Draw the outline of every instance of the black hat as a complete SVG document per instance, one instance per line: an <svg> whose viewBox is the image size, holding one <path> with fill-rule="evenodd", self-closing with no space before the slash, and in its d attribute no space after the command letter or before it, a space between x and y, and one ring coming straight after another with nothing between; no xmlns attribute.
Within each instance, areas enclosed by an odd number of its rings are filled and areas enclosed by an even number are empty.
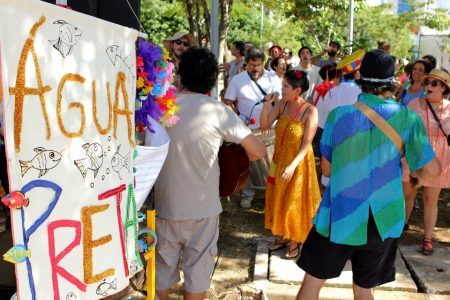
<svg viewBox="0 0 450 300"><path fill-rule="evenodd" d="M371 51L366 53L362 61L360 69L361 80L368 82L377 83L391 83L394 78L395 66L394 61L390 55L386 52L380 49L375 49Z"/></svg>

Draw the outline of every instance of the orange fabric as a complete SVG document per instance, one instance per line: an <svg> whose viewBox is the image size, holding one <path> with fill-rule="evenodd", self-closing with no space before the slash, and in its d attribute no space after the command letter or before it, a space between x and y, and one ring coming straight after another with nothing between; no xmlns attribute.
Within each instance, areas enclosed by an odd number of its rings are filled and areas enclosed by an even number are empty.
<svg viewBox="0 0 450 300"><path fill-rule="evenodd" d="M290 118L287 116L281 116L276 126L276 139L274 156L273 158L276 163L275 178L275 185L267 184L266 188L265 217L265 228L270 229L274 235L279 235L285 238L298 242L304 242L312 226L312 221L321 200L320 192L316 174L315 161L311 145L305 157L297 167L290 181L286 182L281 177L281 172L286 166L290 164L298 153L303 138L305 126L303 122L296 120L289 122ZM287 125L286 135L283 146L281 137Z"/></svg>

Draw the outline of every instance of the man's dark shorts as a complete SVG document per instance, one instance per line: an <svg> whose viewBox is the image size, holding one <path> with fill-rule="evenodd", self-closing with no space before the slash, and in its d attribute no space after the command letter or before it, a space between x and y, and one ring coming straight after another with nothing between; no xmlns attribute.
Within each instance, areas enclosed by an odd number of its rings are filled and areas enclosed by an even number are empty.
<svg viewBox="0 0 450 300"><path fill-rule="evenodd" d="M360 246L352 246L333 243L327 238L319 234L313 226L306 240L302 249L301 255L297 263L299 267L309 274L320 279L327 279L339 277L348 259L352 262L353 282L357 285L363 288L372 288L383 284L395 280L395 263L398 239L390 238L382 241L375 224L372 214L370 213L368 225L368 239L367 244Z"/></svg>

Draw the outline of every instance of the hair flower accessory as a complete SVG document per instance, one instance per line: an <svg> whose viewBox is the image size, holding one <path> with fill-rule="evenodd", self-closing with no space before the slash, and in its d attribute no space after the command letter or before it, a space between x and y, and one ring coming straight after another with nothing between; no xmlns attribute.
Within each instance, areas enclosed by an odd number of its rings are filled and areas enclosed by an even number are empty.
<svg viewBox="0 0 450 300"><path fill-rule="evenodd" d="M301 79L303 77L303 73L301 71L297 70L295 72L295 76L297 79Z"/></svg>
<svg viewBox="0 0 450 300"><path fill-rule="evenodd" d="M136 96L136 110L135 115L137 132L143 132L146 127L151 130L151 126L147 119L148 116L158 121L165 127L170 127L176 124L179 118L176 114L179 108L176 104L176 100L174 91L175 89L172 84L173 78L172 73L174 69L173 63L167 61L169 57L166 50L147 41L139 38L137 49L136 65L137 69Z"/></svg>

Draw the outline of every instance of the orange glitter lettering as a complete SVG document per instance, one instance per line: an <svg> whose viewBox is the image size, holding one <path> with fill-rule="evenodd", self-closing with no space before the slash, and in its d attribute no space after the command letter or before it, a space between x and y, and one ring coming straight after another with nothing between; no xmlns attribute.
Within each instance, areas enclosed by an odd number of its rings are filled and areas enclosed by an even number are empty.
<svg viewBox="0 0 450 300"><path fill-rule="evenodd" d="M94 123L97 129L100 134L105 135L109 132L112 126L112 105L110 93L110 86L109 82L107 82L106 87L107 91L108 111L108 123L106 128L102 128L98 119L97 112L97 105L96 88L95 81L96 80L92 81L92 89L93 115Z"/></svg>
<svg viewBox="0 0 450 300"><path fill-rule="evenodd" d="M82 210L83 236L83 254L84 276L84 283L89 284L95 283L100 281L104 278L111 276L115 274L115 268L110 268L98 274L93 275L93 248L98 247L105 244L110 242L112 240L112 236L110 234L105 236L100 237L99 239L93 240L92 215L99 213L108 209L109 204L104 204L106 205L83 207Z"/></svg>
<svg viewBox="0 0 450 300"><path fill-rule="evenodd" d="M133 132L131 116L134 114L129 109L129 104L128 95L126 91L125 82L125 75L123 72L119 72L117 76L116 86L115 91L114 116L114 138L117 139L117 129L118 115L122 115L126 117L127 121L128 131L128 139L131 146L135 148L135 143L133 139ZM121 90L123 95L125 108L121 109L118 108L119 102L119 90Z"/></svg>
<svg viewBox="0 0 450 300"><path fill-rule="evenodd" d="M74 102L69 104L69 109L76 108L80 109L81 117L81 124L80 128L78 132L68 132L64 126L62 119L61 113L62 91L67 80L68 81L73 81L83 83L85 82L85 78L78 74L67 73L63 76L58 87L57 100L57 119L60 129L65 136L71 138L78 137L82 135L84 131L86 121L85 117L84 106L79 102Z"/></svg>
<svg viewBox="0 0 450 300"><path fill-rule="evenodd" d="M20 56L16 79L16 87L9 87L9 92L13 95L15 95L14 120L14 135L15 151L20 152L22 130L23 114L24 98L28 95L39 95L40 102L43 116L45 121L46 127L47 140L51 139L51 131L47 114L44 94L52 89L50 86L43 86L42 77L33 42L34 42L34 38L39 27L45 23L46 19L43 15L38 22L34 24L30 31L30 35L26 40ZM31 53L35 69L37 84L37 88L25 87L26 72L26 65L29 55Z"/></svg>

